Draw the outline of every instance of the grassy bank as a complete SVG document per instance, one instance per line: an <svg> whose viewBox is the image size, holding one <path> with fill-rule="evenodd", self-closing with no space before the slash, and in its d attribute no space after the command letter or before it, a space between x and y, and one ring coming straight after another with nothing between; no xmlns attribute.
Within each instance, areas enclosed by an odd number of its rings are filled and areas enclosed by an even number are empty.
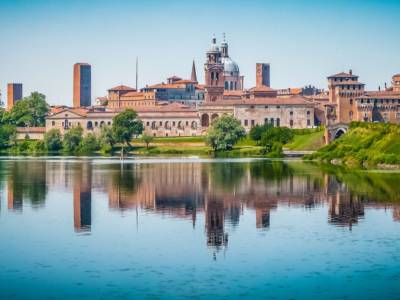
<svg viewBox="0 0 400 300"><path fill-rule="evenodd" d="M296 134L292 142L283 146L287 149L289 150L306 151L314 151L319 149L324 146L324 132L325 131L321 130L319 131L313 132L306 134Z"/></svg>
<svg viewBox="0 0 400 300"><path fill-rule="evenodd" d="M400 164L400 126L392 124L372 123L363 123L355 122L350 125L350 130L344 135L330 144L322 148L315 153L305 158L308 159L314 159L350 167L380 168L393 167Z"/></svg>

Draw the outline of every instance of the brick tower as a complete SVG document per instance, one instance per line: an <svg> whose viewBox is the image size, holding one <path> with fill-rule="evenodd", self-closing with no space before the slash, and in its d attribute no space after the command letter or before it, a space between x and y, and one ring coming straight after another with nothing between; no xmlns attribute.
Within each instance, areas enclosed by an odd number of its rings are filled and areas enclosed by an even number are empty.
<svg viewBox="0 0 400 300"><path fill-rule="evenodd" d="M207 57L207 60L205 64L205 102L212 102L223 99L222 98L224 90L224 77L223 79L224 66L221 60L221 53L216 43L216 39L217 38L213 37L211 46L210 50L206 53Z"/></svg>

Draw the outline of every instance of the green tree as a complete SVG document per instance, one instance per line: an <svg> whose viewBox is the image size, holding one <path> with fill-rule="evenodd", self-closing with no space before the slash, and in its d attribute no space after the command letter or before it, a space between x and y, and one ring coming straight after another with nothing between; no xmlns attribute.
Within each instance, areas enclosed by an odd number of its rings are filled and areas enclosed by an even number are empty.
<svg viewBox="0 0 400 300"><path fill-rule="evenodd" d="M143 131L144 127L142 121L138 119L137 113L134 110L128 109L123 112L117 115L113 119L113 123L112 127L115 138L117 142L125 143L131 147L130 142L134 136L140 135Z"/></svg>
<svg viewBox="0 0 400 300"><path fill-rule="evenodd" d="M206 140L209 145L216 151L221 151L228 150L232 149L235 144L241 138L245 136L245 129L241 126L240 121L232 116L225 115L215 120L214 121L207 135Z"/></svg>
<svg viewBox="0 0 400 300"><path fill-rule="evenodd" d="M9 124L13 124L19 127L45 127L45 118L48 112L48 106L45 100L45 96L42 94L37 92L33 92L30 96L26 97L21 100L17 101L10 111L4 114L3 120Z"/></svg>
<svg viewBox="0 0 400 300"><path fill-rule="evenodd" d="M4 149L13 145L16 143L16 127L13 125L6 124L0 126L0 149Z"/></svg>
<svg viewBox="0 0 400 300"><path fill-rule="evenodd" d="M64 134L63 145L63 151L67 153L74 153L78 152L80 144L82 140L83 130L80 126L78 126L71 129L70 129Z"/></svg>
<svg viewBox="0 0 400 300"><path fill-rule="evenodd" d="M143 134L141 138L144 143L146 144L146 148L148 149L149 148L149 144L154 140L153 136L145 134Z"/></svg>
<svg viewBox="0 0 400 300"><path fill-rule="evenodd" d="M81 141L80 143L79 152L82 153L90 154L95 152L96 151L100 149L98 140L94 134L92 133L88 133Z"/></svg>
<svg viewBox="0 0 400 300"><path fill-rule="evenodd" d="M62 141L62 136L60 130L56 129L51 129L51 130L45 133L44 136L44 148L48 151L58 151L62 149L63 142Z"/></svg>
<svg viewBox="0 0 400 300"><path fill-rule="evenodd" d="M268 156L273 157L283 157L283 151L282 146L292 141L294 137L294 134L292 130L286 127L269 127L262 135L260 144L264 147L266 152L269 153Z"/></svg>
<svg viewBox="0 0 400 300"><path fill-rule="evenodd" d="M99 141L98 141L102 151L107 153L112 151L114 146L116 142L114 137L114 133L113 132L112 127L108 126L103 126L102 125L101 130L99 137Z"/></svg>
<svg viewBox="0 0 400 300"><path fill-rule="evenodd" d="M257 144L259 144L261 140L262 134L270 128L273 127L271 124L258 125L258 124L254 126L253 126L250 131L249 134L250 139L256 141Z"/></svg>

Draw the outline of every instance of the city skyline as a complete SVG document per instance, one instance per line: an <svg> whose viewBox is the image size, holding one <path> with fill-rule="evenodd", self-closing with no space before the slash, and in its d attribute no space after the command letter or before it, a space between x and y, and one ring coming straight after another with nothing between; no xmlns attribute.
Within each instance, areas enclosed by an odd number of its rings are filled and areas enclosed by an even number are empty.
<svg viewBox="0 0 400 300"><path fill-rule="evenodd" d="M139 57L139 87L160 82L173 75L189 79L193 60L195 60L199 82L204 82L204 51L209 48L212 35L216 35L219 43L225 31L230 47L230 54L240 67L240 72L245 76L244 85L248 88L255 85L255 62L271 63L271 88L299 87L310 84L326 89L326 76L353 68L368 90L375 90L385 82L390 83L392 74L399 73L400 63L396 55L400 49L400 41L396 37L396 26L400 17L400 4L395 1L354 1L350 3L342 1L328 4L321 1L288 1L278 4L268 1L255 1L244 6L237 1L230 2L222 1L211 6L211 2L198 3L149 1L145 3L118 1L113 3L88 1L84 5L74 0L68 3L43 1L20 1L16 3L9 1L0 1L0 35L5 47L0 48L0 87L5 102L6 84L12 82L23 82L25 95L37 91L44 93L50 104L72 104L72 65L77 62L86 62L92 65L92 103L110 87L120 84L135 86L136 57ZM382 45L386 48L383 54Z"/></svg>

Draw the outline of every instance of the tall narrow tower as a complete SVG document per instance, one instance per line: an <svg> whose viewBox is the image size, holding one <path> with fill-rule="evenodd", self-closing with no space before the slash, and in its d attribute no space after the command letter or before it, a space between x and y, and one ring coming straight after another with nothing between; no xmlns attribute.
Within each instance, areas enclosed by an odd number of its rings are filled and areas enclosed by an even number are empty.
<svg viewBox="0 0 400 300"><path fill-rule="evenodd" d="M221 53L216 43L216 39L217 38L213 37L211 46L210 50L206 53L207 57L207 60L205 64L205 102L212 102L223 99L222 98L224 90L224 79L223 77L224 65L221 61Z"/></svg>
<svg viewBox="0 0 400 300"><path fill-rule="evenodd" d="M91 65L84 63L74 63L73 88L73 107L87 107L91 105Z"/></svg>
<svg viewBox="0 0 400 300"><path fill-rule="evenodd" d="M270 64L264 63L257 63L256 66L256 86L265 86L270 87Z"/></svg>
<svg viewBox="0 0 400 300"><path fill-rule="evenodd" d="M193 60L191 75L191 81L198 83L197 78L196 70L195 65L195 61Z"/></svg>
<svg viewBox="0 0 400 300"><path fill-rule="evenodd" d="M20 83L9 83L7 86L7 110L11 110L12 108L19 99L20 101L23 97L23 85Z"/></svg>

